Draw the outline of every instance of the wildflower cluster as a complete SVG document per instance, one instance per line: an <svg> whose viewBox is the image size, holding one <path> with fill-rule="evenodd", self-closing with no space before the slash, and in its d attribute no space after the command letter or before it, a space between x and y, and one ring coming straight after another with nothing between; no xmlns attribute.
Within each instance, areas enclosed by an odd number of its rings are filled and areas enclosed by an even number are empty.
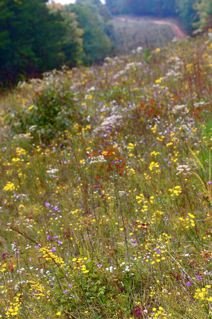
<svg viewBox="0 0 212 319"><path fill-rule="evenodd" d="M154 319L167 319L172 317L171 314L167 314L164 308L160 306L157 308L153 308L152 310L152 314L151 318Z"/></svg>
<svg viewBox="0 0 212 319"><path fill-rule="evenodd" d="M14 183L12 182L6 182L8 183L4 186L3 190L6 192L12 192L16 190L16 187Z"/></svg>
<svg viewBox="0 0 212 319"><path fill-rule="evenodd" d="M87 268L86 264L85 264L87 260L87 257L79 257L77 258L73 258L72 260L73 264L73 268L74 270L78 270L82 273L84 274L88 274L89 272L89 270Z"/></svg>
<svg viewBox="0 0 212 319"><path fill-rule="evenodd" d="M167 256L169 241L170 243L171 236L165 233L164 233L155 240L154 238L150 238L146 244L145 245L145 249L147 252L145 256L144 257L145 262L149 263L152 265L156 265L154 264L160 263L166 260Z"/></svg>
<svg viewBox="0 0 212 319"><path fill-rule="evenodd" d="M171 197L171 198L175 198L179 197L182 192L182 190L181 186L176 186L173 188L169 188L169 190L168 190Z"/></svg>
<svg viewBox="0 0 212 319"><path fill-rule="evenodd" d="M32 295L37 299L39 300L40 299L46 296L46 290L42 284L36 281L31 281L33 280L29 281L28 282L29 286L30 284L30 288L29 290Z"/></svg>
<svg viewBox="0 0 212 319"><path fill-rule="evenodd" d="M150 196L149 199L146 199L143 193L140 194L136 196L136 200L139 205L140 207L141 205L141 212L144 213L148 211L149 207L150 204L151 206L154 202L154 196Z"/></svg>
<svg viewBox="0 0 212 319"><path fill-rule="evenodd" d="M182 227L186 229L190 229L195 227L195 216L193 214L189 213L188 212L188 217L179 217L179 220Z"/></svg>
<svg viewBox="0 0 212 319"><path fill-rule="evenodd" d="M59 266L63 266L64 264L64 260L60 257L58 256L54 253L48 248L47 247L43 247L38 250L41 252L42 256L45 260L49 262L49 261L54 263Z"/></svg>
<svg viewBox="0 0 212 319"><path fill-rule="evenodd" d="M156 174L160 174L161 170L160 171L160 166L158 162L152 161L149 165L149 171L153 173L154 174L155 173Z"/></svg>
<svg viewBox="0 0 212 319"><path fill-rule="evenodd" d="M6 312L6 318L10 319L11 318L15 318L19 315L21 308L21 295L19 292L13 299L10 304Z"/></svg>
<svg viewBox="0 0 212 319"><path fill-rule="evenodd" d="M194 297L195 299L200 301L203 302L203 301L212 302L212 297L209 293L210 289L211 289L211 285L206 285L205 287L201 288L197 288L195 292Z"/></svg>

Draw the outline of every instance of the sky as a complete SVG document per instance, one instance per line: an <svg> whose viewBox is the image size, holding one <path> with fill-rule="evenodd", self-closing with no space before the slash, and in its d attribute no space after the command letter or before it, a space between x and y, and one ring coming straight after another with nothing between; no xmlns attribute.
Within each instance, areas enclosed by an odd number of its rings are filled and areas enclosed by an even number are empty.
<svg viewBox="0 0 212 319"><path fill-rule="evenodd" d="M54 0L55 2L63 4L68 4L73 3L76 1L74 0ZM103 1L102 1L103 3L105 2Z"/></svg>

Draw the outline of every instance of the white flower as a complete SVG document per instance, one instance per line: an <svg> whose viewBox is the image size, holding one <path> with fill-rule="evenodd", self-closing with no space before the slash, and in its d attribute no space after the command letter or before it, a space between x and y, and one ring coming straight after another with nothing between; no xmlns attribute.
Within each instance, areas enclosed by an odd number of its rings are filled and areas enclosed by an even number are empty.
<svg viewBox="0 0 212 319"><path fill-rule="evenodd" d="M179 174L188 175L190 173L191 169L188 165L178 165L176 169L177 169L177 171L176 175L181 175Z"/></svg>
<svg viewBox="0 0 212 319"><path fill-rule="evenodd" d="M88 161L89 164L102 163L106 162L106 161L103 155L98 155L100 156L93 157L90 159Z"/></svg>

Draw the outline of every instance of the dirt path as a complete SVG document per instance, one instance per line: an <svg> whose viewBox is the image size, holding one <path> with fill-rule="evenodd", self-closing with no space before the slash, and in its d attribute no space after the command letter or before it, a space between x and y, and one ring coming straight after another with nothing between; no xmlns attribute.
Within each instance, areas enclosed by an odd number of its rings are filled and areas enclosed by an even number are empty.
<svg viewBox="0 0 212 319"><path fill-rule="evenodd" d="M176 23L169 20L154 20L153 18L152 22L156 24L162 25L166 25L170 26L174 33L176 37L176 38L181 39L185 38L187 35Z"/></svg>

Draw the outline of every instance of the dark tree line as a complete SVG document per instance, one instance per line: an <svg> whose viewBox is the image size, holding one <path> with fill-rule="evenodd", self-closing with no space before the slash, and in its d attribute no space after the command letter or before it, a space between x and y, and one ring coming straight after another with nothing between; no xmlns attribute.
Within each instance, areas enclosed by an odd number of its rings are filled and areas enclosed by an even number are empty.
<svg viewBox="0 0 212 319"><path fill-rule="evenodd" d="M113 14L123 14L123 13L127 14L144 15L165 16L169 16L176 15L175 4L175 0L106 0L106 4L110 10Z"/></svg>
<svg viewBox="0 0 212 319"><path fill-rule="evenodd" d="M5 0L0 2L0 82L11 82L26 75L32 76L49 69L59 66L63 59L62 54L63 41L65 29L62 23L62 17L58 14L52 14L48 11L45 0Z"/></svg>
<svg viewBox="0 0 212 319"><path fill-rule="evenodd" d="M106 8L97 0L80 0L74 5L65 7L61 6L48 4L48 0L0 0L0 85L9 85L17 83L17 81L30 77L37 76L43 72L60 67L65 64L71 66L75 66L81 64L89 64L101 60L110 52L112 45L107 33L106 22L108 15Z"/></svg>

